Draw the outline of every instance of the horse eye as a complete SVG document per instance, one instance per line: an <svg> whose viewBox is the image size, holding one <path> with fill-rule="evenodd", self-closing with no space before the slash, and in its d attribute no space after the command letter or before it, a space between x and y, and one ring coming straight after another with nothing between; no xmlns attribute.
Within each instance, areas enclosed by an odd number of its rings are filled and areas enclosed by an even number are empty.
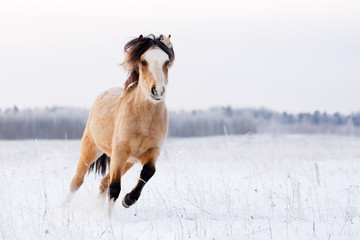
<svg viewBox="0 0 360 240"><path fill-rule="evenodd" d="M167 61L164 63L164 67L165 65L166 67L169 65L169 61Z"/></svg>
<svg viewBox="0 0 360 240"><path fill-rule="evenodd" d="M141 65L145 67L147 64L148 63L144 60L142 60L141 63Z"/></svg>

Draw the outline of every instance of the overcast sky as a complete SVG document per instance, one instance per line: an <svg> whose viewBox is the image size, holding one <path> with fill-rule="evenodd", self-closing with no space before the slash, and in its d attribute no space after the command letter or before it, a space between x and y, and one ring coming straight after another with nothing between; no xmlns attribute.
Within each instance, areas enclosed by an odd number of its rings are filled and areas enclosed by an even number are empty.
<svg viewBox="0 0 360 240"><path fill-rule="evenodd" d="M90 107L100 92L114 86L122 86L127 75L118 64L124 60L123 47L126 42L142 34L171 34L176 57L175 63L169 74L169 87L167 91L167 105L170 110L205 109L212 106L263 107L278 111L298 112L315 110L348 113L360 111L360 1L334 0L323 0L275 1L271 0L227 1L198 1L194 0L162 1L135 1L43 0L2 0L0 10L0 109L15 105L19 107L70 106Z"/></svg>

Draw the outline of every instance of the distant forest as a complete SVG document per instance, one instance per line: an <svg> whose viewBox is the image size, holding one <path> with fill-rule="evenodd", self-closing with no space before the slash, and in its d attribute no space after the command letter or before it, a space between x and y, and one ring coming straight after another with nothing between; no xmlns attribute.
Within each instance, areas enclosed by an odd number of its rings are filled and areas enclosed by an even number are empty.
<svg viewBox="0 0 360 240"><path fill-rule="evenodd" d="M183 137L244 134L261 133L266 133L281 134L285 133L308 134L328 134L360 136L360 112L348 115L344 115L339 113L329 114L322 112L291 114L285 112L280 113L265 109L234 109L230 107L218 107L207 110L191 111L169 112L169 137ZM8 109L0 109L0 139L80 139L84 130L89 111L88 109L75 108L69 107L55 107L40 109L29 109L19 110L16 106Z"/></svg>

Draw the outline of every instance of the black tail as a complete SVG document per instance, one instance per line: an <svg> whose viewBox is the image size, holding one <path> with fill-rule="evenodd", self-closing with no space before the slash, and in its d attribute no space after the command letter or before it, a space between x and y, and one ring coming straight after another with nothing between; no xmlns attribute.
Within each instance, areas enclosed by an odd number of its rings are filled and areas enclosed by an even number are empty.
<svg viewBox="0 0 360 240"><path fill-rule="evenodd" d="M88 173L92 172L95 168L95 173L98 174L100 174L104 176L106 172L108 165L109 167L110 161L110 157L108 157L105 153L101 155L96 161L91 164L88 170Z"/></svg>

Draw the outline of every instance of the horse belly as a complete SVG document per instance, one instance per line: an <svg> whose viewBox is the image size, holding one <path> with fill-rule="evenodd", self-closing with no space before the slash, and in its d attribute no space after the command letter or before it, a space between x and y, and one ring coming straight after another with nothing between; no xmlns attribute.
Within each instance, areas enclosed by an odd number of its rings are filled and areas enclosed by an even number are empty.
<svg viewBox="0 0 360 240"><path fill-rule="evenodd" d="M129 157L131 158L127 159L127 162L135 164L136 163L140 163L140 160L139 159L134 157Z"/></svg>
<svg viewBox="0 0 360 240"><path fill-rule="evenodd" d="M95 143L100 150L101 150L109 156L111 155L112 147L112 132L110 131L106 131L106 127L104 128L98 128L92 132Z"/></svg>

